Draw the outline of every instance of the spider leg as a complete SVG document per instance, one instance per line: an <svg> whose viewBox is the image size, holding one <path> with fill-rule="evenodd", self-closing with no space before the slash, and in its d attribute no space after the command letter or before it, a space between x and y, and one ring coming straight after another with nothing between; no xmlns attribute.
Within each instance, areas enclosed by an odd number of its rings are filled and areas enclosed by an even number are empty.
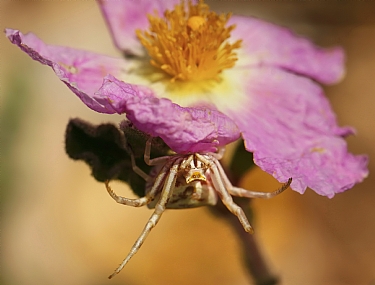
<svg viewBox="0 0 375 285"><path fill-rule="evenodd" d="M192 161L194 157L193 155L190 155L186 160L181 163L180 168L183 169L184 169L188 166L189 166Z"/></svg>
<svg viewBox="0 0 375 285"><path fill-rule="evenodd" d="M221 160L223 158L225 151L225 147L221 147L219 148L217 153L211 153L211 157L212 156L218 160Z"/></svg>
<svg viewBox="0 0 375 285"><path fill-rule="evenodd" d="M169 173L165 181L161 195L160 199L156 205L155 210L146 225L141 234L132 247L130 251L126 257L115 271L114 273L109 276L109 280L110 279L120 272L123 268L128 262L138 251L142 245L150 231L155 227L166 208L166 205L171 195L176 181L179 164L179 162L175 162L171 168Z"/></svg>
<svg viewBox="0 0 375 285"><path fill-rule="evenodd" d="M287 182L282 185L281 187L276 190L272 192L264 192L252 191L241 188L236 187L228 188L228 191L233 195L241 197L250 198L259 198L268 199L276 196L284 191L289 188L290 185L292 181L292 178L289 178Z"/></svg>
<svg viewBox="0 0 375 285"><path fill-rule="evenodd" d="M147 181L152 178L151 177L139 168L136 164L134 154L132 149L130 145L127 145L127 149L130 155L132 167L133 171L136 173L146 181Z"/></svg>
<svg viewBox="0 0 375 285"><path fill-rule="evenodd" d="M150 180L150 176L143 171L136 165L134 153L131 147L127 142L127 141L123 132L120 132L121 136L121 138L120 139L123 146L130 156L131 160L132 170L136 173L146 181Z"/></svg>
<svg viewBox="0 0 375 285"><path fill-rule="evenodd" d="M241 207L240 207L235 203L225 187L224 183L219 172L217 165L213 161L216 159L211 160L199 154L195 154L201 161L207 165L212 172L212 180L214 187L223 203L227 207L229 211L236 215L246 232L254 233L254 231Z"/></svg>
<svg viewBox="0 0 375 285"><path fill-rule="evenodd" d="M105 185L108 192L111 197L118 203L130 206L136 207L140 207L146 205L155 198L156 195L160 188L161 184L163 181L167 173L167 168L170 164L165 164L167 165L164 165L158 176L157 176L151 189L145 196L137 199L132 199L119 196L115 193L109 185L109 180L105 181Z"/></svg>
<svg viewBox="0 0 375 285"><path fill-rule="evenodd" d="M152 166L164 163L170 158L169 156L165 156L152 159L150 159L151 149L152 142L152 138L149 138L146 143L146 145L144 155L144 160L147 165Z"/></svg>
<svg viewBox="0 0 375 285"><path fill-rule="evenodd" d="M289 178L287 182L283 184L280 188L272 192L263 192L247 190L245 189L233 186L227 177L224 170L219 161L214 161L214 162L218 168L221 177L224 183L226 188L231 195L248 198L261 198L268 199L276 196L286 190L290 185L292 181L292 178Z"/></svg>

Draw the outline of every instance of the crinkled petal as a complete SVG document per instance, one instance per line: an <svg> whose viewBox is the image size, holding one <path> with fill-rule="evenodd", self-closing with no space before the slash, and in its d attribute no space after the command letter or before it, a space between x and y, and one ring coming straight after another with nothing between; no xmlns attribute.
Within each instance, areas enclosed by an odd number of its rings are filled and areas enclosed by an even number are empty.
<svg viewBox="0 0 375 285"><path fill-rule="evenodd" d="M348 189L365 178L368 173L366 156L356 156L348 153L346 143L342 137L352 133L353 129L348 127L342 128L338 127L335 116L320 86L311 80L275 68L265 67L259 67L250 72L249 79L245 83L249 100L241 108L221 110L236 122L242 133L247 151L254 152L254 160L257 165L283 183L293 177L292 189L302 193L309 187L319 194L329 197Z"/></svg>
<svg viewBox="0 0 375 285"><path fill-rule="evenodd" d="M326 49L318 47L311 43L308 39L295 35L291 30L251 17L232 16L228 24L235 24L236 28L232 31L231 36L234 40L242 39L242 46L238 56L241 60L236 64L262 66L272 66L282 68L292 72L310 77L320 82L328 84L334 83L340 80L344 75L344 52L342 48L338 47Z"/></svg>
<svg viewBox="0 0 375 285"><path fill-rule="evenodd" d="M109 75L104 78L103 83L100 89L95 93L95 97L98 102L103 105L107 106L107 108L113 110L113 114L114 113L122 114L126 112L126 102L135 98L145 98L143 97L151 98L155 96L152 90L144 86L138 85L129 84L119 80L111 75Z"/></svg>
<svg viewBox="0 0 375 285"><path fill-rule="evenodd" d="M121 50L127 53L141 55L143 51L142 47L134 32L138 29L146 29L149 25L147 17L147 14L154 14L156 11L161 17L166 9L172 9L175 5L180 3L180 0L158 0L148 1L120 0L122 1L114 0L102 0L98 1L100 8L109 28L116 46Z"/></svg>
<svg viewBox="0 0 375 285"><path fill-rule="evenodd" d="M124 60L109 57L90 52L67 47L48 45L31 33L25 35L17 30L6 29L6 35L12 43L18 46L32 58L41 63L52 67L57 76L89 107L97 112L108 113L115 113L110 104L104 105L98 102L93 93L98 90L103 83L103 79L107 74L111 74L115 76L120 74L121 70L125 64Z"/></svg>
<svg viewBox="0 0 375 285"><path fill-rule="evenodd" d="M150 96L148 92L141 91L109 75L105 80L103 86L98 92L101 98L108 98L108 102L112 103L114 109L121 113L125 112L128 118L138 129L151 135L161 137L168 146L177 153L200 152L215 152L219 146L223 146L240 138L240 133L235 123L225 115L216 110L205 108L185 108L173 103L168 99L160 99L153 96Z"/></svg>

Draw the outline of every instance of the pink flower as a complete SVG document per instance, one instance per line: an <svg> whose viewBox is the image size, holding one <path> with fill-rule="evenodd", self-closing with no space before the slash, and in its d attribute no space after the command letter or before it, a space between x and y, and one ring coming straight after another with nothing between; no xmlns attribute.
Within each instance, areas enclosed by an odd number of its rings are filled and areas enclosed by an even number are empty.
<svg viewBox="0 0 375 285"><path fill-rule="evenodd" d="M344 75L344 54L341 48L323 49L315 46L308 40L297 36L287 29L253 18L215 14L203 3L181 5L179 0L130 1L102 0L99 4L117 46L126 56L122 58L115 58L67 47L54 46L45 44L33 34L24 35L16 30L6 29L7 37L35 60L52 67L58 77L91 109L104 113L126 113L128 118L137 128L154 136L160 136L175 152L209 152L238 139L241 135L245 142L246 149L254 154L255 163L282 183L293 177L291 188L302 193L309 187L321 195L333 197L335 193L343 192L364 179L368 173L366 156L358 156L348 153L344 137L354 132L352 128L338 126L335 116L318 82L329 84L339 81Z"/></svg>

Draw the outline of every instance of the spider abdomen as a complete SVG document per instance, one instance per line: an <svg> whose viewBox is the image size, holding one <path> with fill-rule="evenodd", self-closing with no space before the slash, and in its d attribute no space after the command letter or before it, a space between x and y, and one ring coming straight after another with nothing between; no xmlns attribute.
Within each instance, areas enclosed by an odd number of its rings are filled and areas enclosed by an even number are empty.
<svg viewBox="0 0 375 285"><path fill-rule="evenodd" d="M166 208L171 209L181 209L192 208L210 205L215 205L217 202L217 195L215 191L209 182L196 180L191 182L187 184L184 177L178 177L174 188L170 198L166 204ZM160 192L155 198L155 199L148 204L148 208L154 208L156 204L160 197Z"/></svg>

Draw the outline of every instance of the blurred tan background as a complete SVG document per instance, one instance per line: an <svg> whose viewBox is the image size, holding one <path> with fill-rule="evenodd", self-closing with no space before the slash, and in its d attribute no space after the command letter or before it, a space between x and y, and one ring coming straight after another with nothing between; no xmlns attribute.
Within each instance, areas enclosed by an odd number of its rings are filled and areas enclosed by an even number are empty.
<svg viewBox="0 0 375 285"><path fill-rule="evenodd" d="M210 214L207 209L173 210L166 212L141 249L119 276L111 280L106 279L125 256L142 229L152 212L145 208L132 208L116 204L106 193L104 185L97 182L90 176L90 170L84 163L70 160L64 152L64 131L69 118L78 117L95 123L120 121L120 116L98 114L88 109L59 81L50 68L33 61L1 36L1 195L2 209L1 240L2 284L38 285L165 284L250 284L239 257L239 243L226 223ZM254 201L256 236L272 269L286 285L375 285L375 176L371 174L364 182L330 200L309 191L304 195L288 191L270 201ZM375 171L375 111L375 1L209 1L213 8L260 17L289 27L298 33L310 37L321 46L342 45L347 51L347 75L341 84L325 88L341 125L353 125L359 134L348 139L349 149L355 153L367 153L373 158L370 165L370 173ZM32 31L48 43L75 47L118 56L95 1L4 1L0 3L0 28L11 27L25 32ZM274 178L256 170L245 177L243 187L269 192L279 186ZM131 192L122 184L114 183L113 188L122 195L132 197Z"/></svg>

